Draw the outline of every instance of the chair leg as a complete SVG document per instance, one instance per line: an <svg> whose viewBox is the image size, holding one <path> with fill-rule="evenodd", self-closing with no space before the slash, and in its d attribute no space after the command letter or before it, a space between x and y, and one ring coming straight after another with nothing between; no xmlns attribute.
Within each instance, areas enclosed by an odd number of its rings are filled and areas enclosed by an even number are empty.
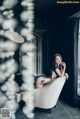
<svg viewBox="0 0 80 119"><path fill-rule="evenodd" d="M51 107L49 110L48 108L48 113L51 113L52 112L52 108ZM56 104L55 106L53 108L56 108Z"/></svg>
<svg viewBox="0 0 80 119"><path fill-rule="evenodd" d="M48 113L51 113L52 111L51 107L49 110L48 108Z"/></svg>
<svg viewBox="0 0 80 119"><path fill-rule="evenodd" d="M52 108L48 108L50 109L47 109L47 112L50 113L52 112ZM55 106L53 108L56 108L56 104Z"/></svg>
<svg viewBox="0 0 80 119"><path fill-rule="evenodd" d="M52 108L56 108L56 104L55 106Z"/></svg>

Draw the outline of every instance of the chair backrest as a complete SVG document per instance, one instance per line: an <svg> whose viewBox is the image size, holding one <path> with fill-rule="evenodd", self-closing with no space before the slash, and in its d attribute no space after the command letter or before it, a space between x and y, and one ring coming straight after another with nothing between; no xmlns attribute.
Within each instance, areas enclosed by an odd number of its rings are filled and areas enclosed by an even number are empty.
<svg viewBox="0 0 80 119"><path fill-rule="evenodd" d="M44 108L51 108L55 106L57 102L63 87L66 80L65 77L62 77L58 78L50 82L45 86L41 88L37 89L34 89L35 106L37 107Z"/></svg>

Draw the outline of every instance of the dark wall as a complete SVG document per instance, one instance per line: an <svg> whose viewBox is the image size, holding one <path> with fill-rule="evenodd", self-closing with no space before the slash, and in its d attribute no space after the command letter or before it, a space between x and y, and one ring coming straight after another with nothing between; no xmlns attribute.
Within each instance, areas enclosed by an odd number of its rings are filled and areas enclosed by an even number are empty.
<svg viewBox="0 0 80 119"><path fill-rule="evenodd" d="M37 28L41 28L41 26L43 30L44 27L47 31L48 29L47 35L48 36L44 38L48 38L44 40L47 41L47 64L46 64L47 66L46 71L48 76L50 75L50 71L52 64L54 60L54 54L56 53L60 53L62 55L64 63L65 61L67 65L67 67L66 71L69 75L69 79L66 82L62 92L61 95L61 99L63 99L67 102L72 105L75 105L77 100L77 97L75 97L75 95L78 96L76 95L78 94L75 94L77 90L76 88L75 88L77 84L74 84L76 79L75 80L74 73L74 28L75 24L74 19L70 19L64 20L62 21L64 22L58 23L57 24L55 20L54 22L54 18L53 20L49 18L50 19L43 17L39 19L38 18L38 22L36 20L37 24ZM38 27L38 23L39 21L39 27ZM43 67L44 69L44 65L43 63ZM55 26L55 22L56 24Z"/></svg>
<svg viewBox="0 0 80 119"><path fill-rule="evenodd" d="M71 19L67 20L62 24L58 26L57 27L50 30L49 29L48 40L48 51L49 49L48 54L48 73L51 67L51 63L53 62L54 58L54 54L56 53L60 53L62 55L64 63L65 61L67 66L66 72L68 72L69 76L68 82L67 80L64 87L64 88L61 95L62 98L69 103L74 105L76 102L75 98L74 97L74 92L76 93L78 93L74 91L76 90L75 87L76 84L74 85L75 80L74 75L74 19ZM77 100L77 97L76 98Z"/></svg>

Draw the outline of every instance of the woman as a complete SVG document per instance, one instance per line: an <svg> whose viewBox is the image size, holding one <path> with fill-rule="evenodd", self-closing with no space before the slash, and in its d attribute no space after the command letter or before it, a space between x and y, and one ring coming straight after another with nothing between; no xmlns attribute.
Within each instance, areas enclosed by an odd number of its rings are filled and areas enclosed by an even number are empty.
<svg viewBox="0 0 80 119"><path fill-rule="evenodd" d="M47 83L55 79L56 78L65 76L67 80L69 78L68 74L64 71L66 71L66 63L62 61L62 56L60 54L56 54L55 56L55 60L52 66L51 71L51 77L49 78L43 77L39 77L36 82L36 88L41 88L42 87Z"/></svg>

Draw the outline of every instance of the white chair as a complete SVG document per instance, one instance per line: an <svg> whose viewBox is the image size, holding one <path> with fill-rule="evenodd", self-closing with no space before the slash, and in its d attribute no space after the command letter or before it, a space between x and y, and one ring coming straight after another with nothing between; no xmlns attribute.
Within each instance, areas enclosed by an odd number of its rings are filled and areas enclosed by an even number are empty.
<svg viewBox="0 0 80 119"><path fill-rule="evenodd" d="M35 89L33 90L34 98L34 106L40 108L46 109L50 109L56 106L58 100L63 87L65 83L66 79L65 77L62 77L55 79L52 81L46 84L44 87ZM22 96L24 92L16 95L17 101L18 102L20 102L22 100Z"/></svg>
<svg viewBox="0 0 80 119"><path fill-rule="evenodd" d="M61 77L59 78L58 78L48 83L48 84L41 88L35 89L34 90L34 106L40 108L46 109L50 109L56 106L58 100L63 87L65 83L66 79L65 77Z"/></svg>

